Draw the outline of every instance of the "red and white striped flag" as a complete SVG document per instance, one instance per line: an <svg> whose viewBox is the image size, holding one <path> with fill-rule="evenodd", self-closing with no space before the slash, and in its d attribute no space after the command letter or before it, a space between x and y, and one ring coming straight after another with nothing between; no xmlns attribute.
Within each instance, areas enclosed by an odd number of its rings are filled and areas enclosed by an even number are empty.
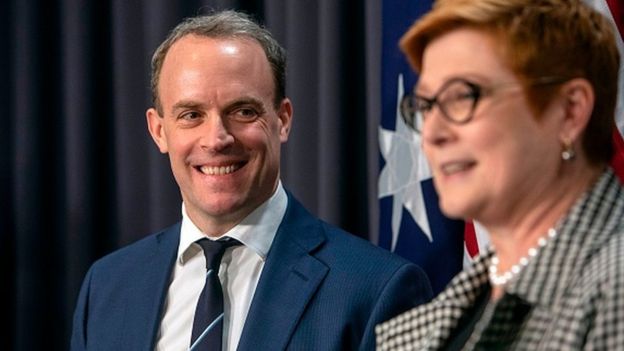
<svg viewBox="0 0 624 351"><path fill-rule="evenodd" d="M617 105L615 117L615 121L617 127L613 135L613 139L615 147L615 154L611 164L619 178L624 182L624 63L624 5L621 0L586 0L586 2L612 20L618 34L616 37L618 47L620 54L620 64Z"/></svg>

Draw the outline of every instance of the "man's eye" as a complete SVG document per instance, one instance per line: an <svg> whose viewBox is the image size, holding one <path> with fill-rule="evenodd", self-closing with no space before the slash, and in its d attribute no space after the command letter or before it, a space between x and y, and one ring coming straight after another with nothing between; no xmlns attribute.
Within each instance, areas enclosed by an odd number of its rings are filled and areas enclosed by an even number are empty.
<svg viewBox="0 0 624 351"><path fill-rule="evenodd" d="M230 114L231 117L238 120L245 121L255 120L260 114L256 109L250 108L240 108L233 111Z"/></svg>
<svg viewBox="0 0 624 351"><path fill-rule="evenodd" d="M179 119L190 121L198 119L201 116L200 113L193 111L187 111L189 112L182 113L179 117Z"/></svg>

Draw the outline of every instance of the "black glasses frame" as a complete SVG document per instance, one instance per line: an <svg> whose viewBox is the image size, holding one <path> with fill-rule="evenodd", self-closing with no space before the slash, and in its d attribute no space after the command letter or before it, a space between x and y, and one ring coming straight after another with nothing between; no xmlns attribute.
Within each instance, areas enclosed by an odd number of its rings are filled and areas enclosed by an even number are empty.
<svg viewBox="0 0 624 351"><path fill-rule="evenodd" d="M478 103L483 97L502 87L522 86L521 83L503 83L486 89L480 85L463 78L454 78L444 83L438 90L434 96L429 98L411 93L405 94L401 100L400 105L400 113L405 123L412 129L420 133L422 129L422 124L424 121L424 114L429 112L437 105L443 117L450 122L461 125L467 123L472 120ZM446 105L450 102L457 102L462 99L471 99L470 107L465 115L459 116L449 113ZM466 94L459 95L448 101L440 101L440 96L445 93L448 88L455 84L463 84L467 89ZM555 77L541 77L532 81L527 85L531 86L559 84L569 80L569 78Z"/></svg>

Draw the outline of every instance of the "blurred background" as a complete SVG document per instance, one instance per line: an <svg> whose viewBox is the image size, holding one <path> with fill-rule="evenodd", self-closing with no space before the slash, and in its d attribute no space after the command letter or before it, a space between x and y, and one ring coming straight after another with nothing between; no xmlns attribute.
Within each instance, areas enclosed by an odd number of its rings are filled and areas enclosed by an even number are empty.
<svg viewBox="0 0 624 351"><path fill-rule="evenodd" d="M313 213L331 223L424 265L438 291L462 266L464 258L478 253L480 239L462 222L441 218L425 160L418 152L419 140L397 119L396 104L404 89L410 89L416 80L396 46L399 37L416 17L430 9L432 0L175 0L7 0L0 2L0 109L0 269L2 300L0 350L67 350L75 301L85 272L97 258L180 220L180 197L165 155L161 155L147 133L144 111L150 106L149 75L151 53L182 18L221 9L238 9L250 14L271 31L288 52L287 93L294 103L294 126L282 157L282 181ZM621 0L593 0L606 6L609 2L616 23L622 24Z"/></svg>

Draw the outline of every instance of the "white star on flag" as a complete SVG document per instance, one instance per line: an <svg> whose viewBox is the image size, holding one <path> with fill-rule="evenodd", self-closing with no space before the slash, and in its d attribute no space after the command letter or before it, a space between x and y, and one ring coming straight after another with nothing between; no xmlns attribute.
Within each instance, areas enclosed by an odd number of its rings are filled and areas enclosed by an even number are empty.
<svg viewBox="0 0 624 351"><path fill-rule="evenodd" d="M404 206L429 240L433 242L421 186L421 181L431 178L431 173L425 157L421 149L420 135L409 128L402 119L399 106L404 93L403 82L403 75L398 75L398 83L396 106L396 131L379 128L379 135L380 151L386 163L379 176L379 198L393 195L393 204L391 224L392 228L392 240L391 249L394 250L398 239L399 231L403 210Z"/></svg>

